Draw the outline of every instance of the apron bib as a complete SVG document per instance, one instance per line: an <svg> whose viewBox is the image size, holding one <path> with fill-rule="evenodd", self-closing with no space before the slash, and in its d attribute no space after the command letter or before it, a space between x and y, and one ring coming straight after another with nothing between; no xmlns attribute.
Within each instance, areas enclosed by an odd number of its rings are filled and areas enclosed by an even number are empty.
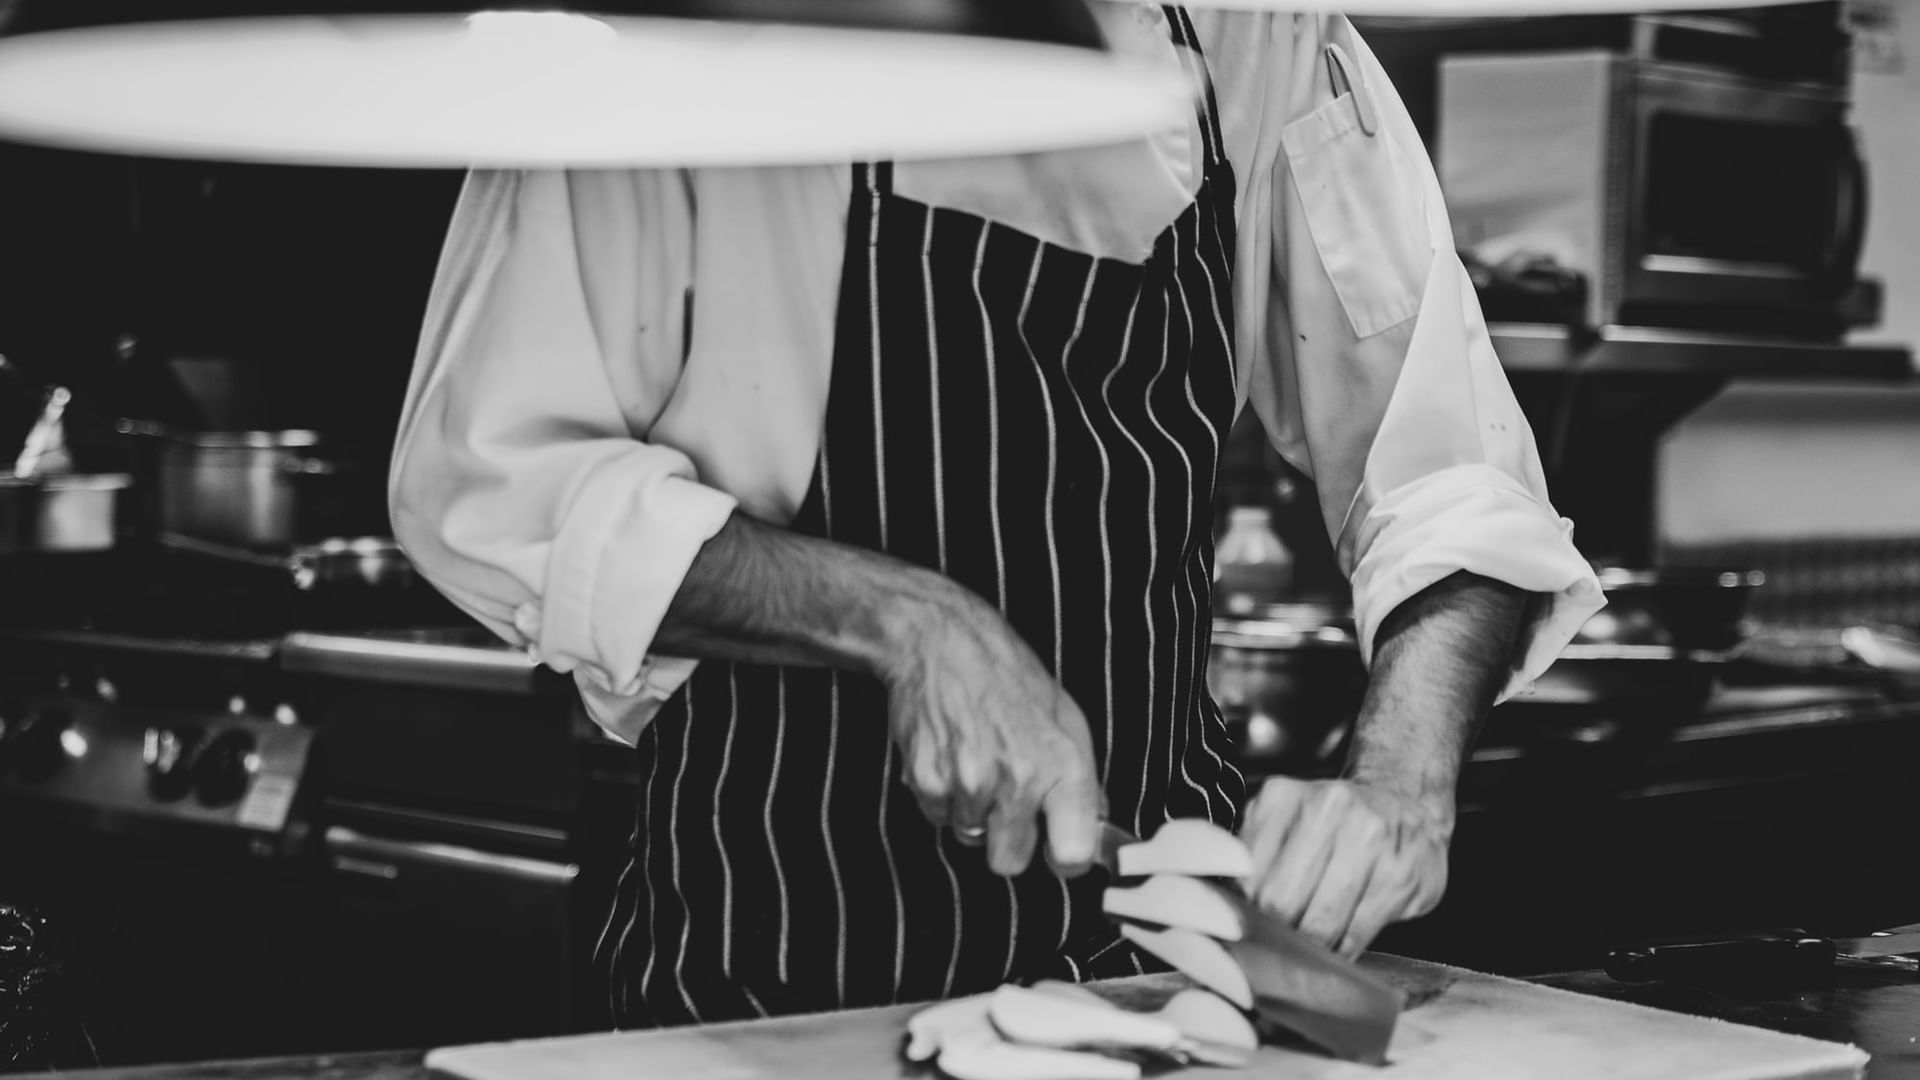
<svg viewBox="0 0 1920 1080"><path fill-rule="evenodd" d="M1200 817L1234 828L1246 790L1222 716L1206 690L1214 479L1237 399L1231 341L1235 187L1210 88L1202 121L1208 164L1196 199L1159 238L1146 264L1091 257L966 213L928 206L894 194L889 164L856 167L824 437L809 493L790 529L874 550L940 571L995 604L1086 713L1112 819L1144 836L1170 817ZM640 737L643 780L634 852L599 947L617 1025L639 1027L871 1006L984 992L1008 980L1105 978L1154 968L1114 931L1099 906L1104 874L1062 881L1038 854L1030 871L1012 881L991 873L983 853L930 826L902 781L881 683L860 673L706 661ZM1175 42L1199 52L1184 12L1168 9Z"/></svg>

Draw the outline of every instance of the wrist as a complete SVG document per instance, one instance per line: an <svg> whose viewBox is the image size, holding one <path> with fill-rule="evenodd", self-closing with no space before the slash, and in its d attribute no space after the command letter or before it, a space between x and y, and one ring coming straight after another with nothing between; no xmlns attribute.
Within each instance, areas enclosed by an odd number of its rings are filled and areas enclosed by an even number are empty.
<svg viewBox="0 0 1920 1080"><path fill-rule="evenodd" d="M1351 782L1387 793L1417 809L1422 816L1450 831L1456 816L1458 769L1451 762L1434 760L1419 755L1397 754L1358 741L1343 777Z"/></svg>
<svg viewBox="0 0 1920 1080"><path fill-rule="evenodd" d="M901 579L882 591L869 622L872 632L864 647L867 672L890 684L923 662L927 655L942 648L938 638L957 626L970 625L985 602L945 576L915 567L903 572Z"/></svg>

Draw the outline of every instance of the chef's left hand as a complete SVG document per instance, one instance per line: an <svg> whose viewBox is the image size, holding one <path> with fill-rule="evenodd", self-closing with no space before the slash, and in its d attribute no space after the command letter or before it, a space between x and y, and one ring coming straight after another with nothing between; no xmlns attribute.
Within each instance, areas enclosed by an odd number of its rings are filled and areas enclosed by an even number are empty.
<svg viewBox="0 0 1920 1080"><path fill-rule="evenodd" d="M1307 935L1349 957L1359 956L1386 925L1426 914L1438 904L1447 883L1447 855L1454 815L1451 799L1444 803L1361 780L1307 781L1272 776L1246 809L1242 835L1253 855L1253 875L1243 886L1259 908L1287 920Z"/></svg>

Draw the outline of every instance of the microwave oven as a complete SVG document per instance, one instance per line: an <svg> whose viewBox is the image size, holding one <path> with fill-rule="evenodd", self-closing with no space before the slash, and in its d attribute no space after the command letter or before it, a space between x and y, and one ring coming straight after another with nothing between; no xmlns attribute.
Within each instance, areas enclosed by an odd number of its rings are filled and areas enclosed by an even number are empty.
<svg viewBox="0 0 1920 1080"><path fill-rule="evenodd" d="M1785 82L1595 50L1529 54L1459 55L1441 60L1437 88L1437 162L1459 249L1487 265L1518 258L1540 261L1585 279L1579 317L1590 327L1619 324L1839 336L1850 326L1872 321L1872 288L1858 277L1866 221L1867 187L1844 87L1812 82Z"/></svg>

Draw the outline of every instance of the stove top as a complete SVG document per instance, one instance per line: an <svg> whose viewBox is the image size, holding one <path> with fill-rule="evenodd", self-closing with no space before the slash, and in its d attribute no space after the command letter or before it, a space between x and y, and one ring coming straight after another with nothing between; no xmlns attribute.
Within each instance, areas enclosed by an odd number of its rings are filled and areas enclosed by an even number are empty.
<svg viewBox="0 0 1920 1080"><path fill-rule="evenodd" d="M289 570L243 564L191 552L155 547L86 554L0 558L0 633L14 639L243 658L271 656L271 643L295 631L348 631L472 625L471 620L423 582L371 585L337 583L303 589Z"/></svg>

